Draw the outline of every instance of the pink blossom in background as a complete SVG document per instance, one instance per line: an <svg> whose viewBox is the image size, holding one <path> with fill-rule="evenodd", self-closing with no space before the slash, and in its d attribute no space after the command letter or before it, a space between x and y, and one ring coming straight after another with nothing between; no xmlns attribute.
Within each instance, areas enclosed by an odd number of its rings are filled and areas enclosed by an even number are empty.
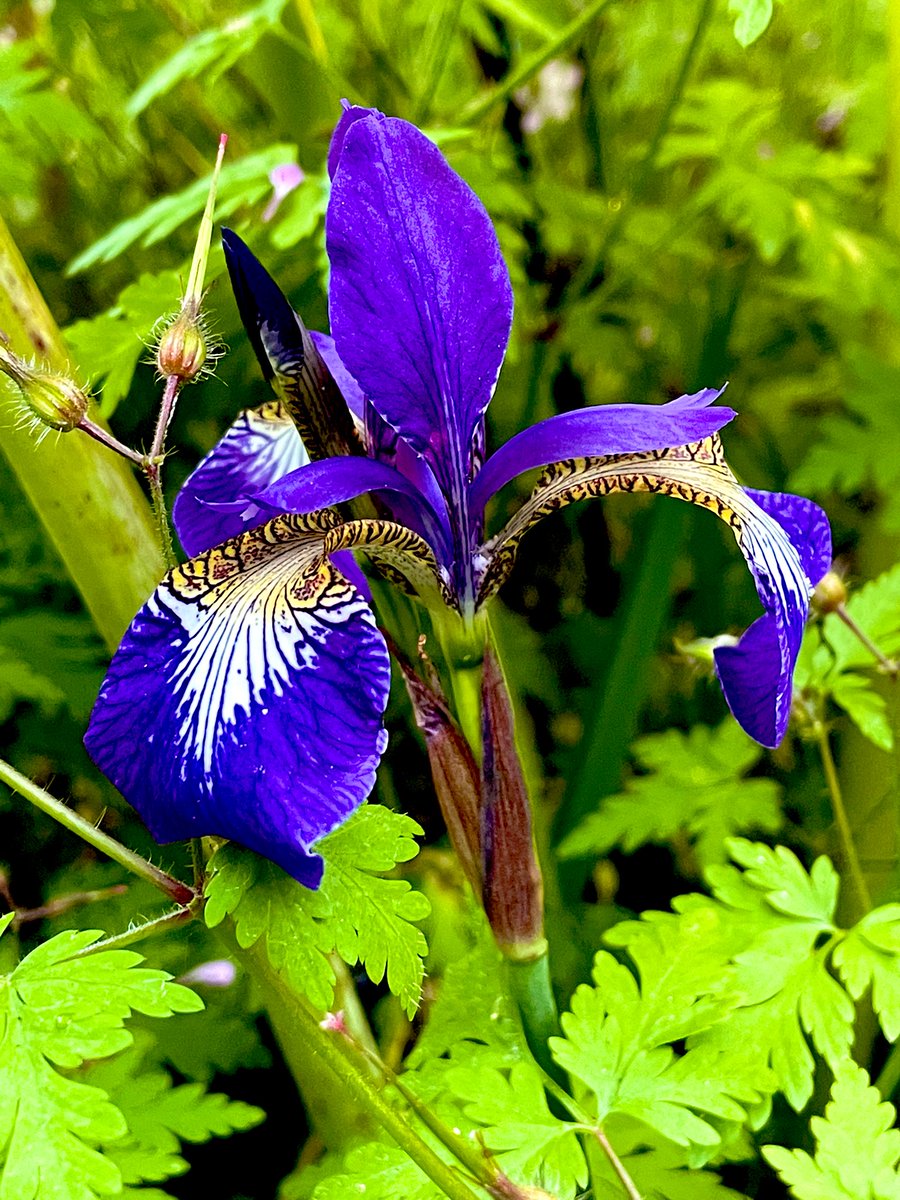
<svg viewBox="0 0 900 1200"><path fill-rule="evenodd" d="M262 222L268 222L272 220L284 198L304 181L305 174L299 165L292 163L285 163L277 166L270 172L269 177L273 187L273 194L267 206L262 215Z"/></svg>

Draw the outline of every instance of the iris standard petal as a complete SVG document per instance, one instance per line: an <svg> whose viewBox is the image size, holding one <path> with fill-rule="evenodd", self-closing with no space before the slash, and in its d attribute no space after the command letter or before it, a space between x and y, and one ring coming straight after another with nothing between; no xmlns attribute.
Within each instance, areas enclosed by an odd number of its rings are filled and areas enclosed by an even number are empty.
<svg viewBox="0 0 900 1200"><path fill-rule="evenodd" d="M333 179L338 165L348 131L357 121L371 117L377 120L385 120L384 115L379 110L350 104L347 100L341 100L342 112L331 137L327 159L327 166L329 178Z"/></svg>
<svg viewBox="0 0 900 1200"><path fill-rule="evenodd" d="M330 291L331 329L340 357L386 422L429 462L463 528L472 436L488 404L507 345L512 315L512 291L494 230L482 204L427 138L405 121L368 114L350 123L343 139L326 218L326 241L332 268Z"/></svg>
<svg viewBox="0 0 900 1200"><path fill-rule="evenodd" d="M258 408L243 411L223 437L186 480L173 505L173 521L182 545L189 556L195 556L259 523L263 518L253 519L252 508L248 519L248 497L310 461L296 427L280 403L273 401Z"/></svg>
<svg viewBox="0 0 900 1200"><path fill-rule="evenodd" d="M720 648L716 654L717 671L730 708L747 732L767 747L779 744L786 730L790 711L793 672L807 615L811 585L803 565L816 566L822 561L824 545L821 524L825 515L811 502L765 493L767 507L780 514L774 518L739 485L724 460L717 434L699 443L643 453L569 460L551 465L539 479L532 495L498 534L483 546L479 556L479 605L495 593L511 569L523 533L545 515L573 501L622 491L661 493L711 510L729 525L750 568L765 612L735 647ZM794 535L801 544L800 552L791 542Z"/></svg>
<svg viewBox="0 0 900 1200"><path fill-rule="evenodd" d="M473 514L481 512L492 495L518 475L530 469L569 459L658 450L699 441L718 431L736 415L729 407L709 408L725 389L706 389L661 405L608 405L586 408L548 418L518 433L491 455L470 487L470 507Z"/></svg>
<svg viewBox="0 0 900 1200"><path fill-rule="evenodd" d="M326 558L326 541L336 519L319 514L278 518L172 570L135 619L114 658L92 715L85 741L92 758L134 806L159 842L211 834L231 838L270 858L307 886L316 887L321 877L322 861L310 848L368 796L387 737L381 722L389 687L389 655L368 606Z"/></svg>
<svg viewBox="0 0 900 1200"><path fill-rule="evenodd" d="M318 459L334 454L363 453L349 408L314 340L274 280L237 235L226 229L221 233L226 262L241 318L263 374L295 423L311 458Z"/></svg>

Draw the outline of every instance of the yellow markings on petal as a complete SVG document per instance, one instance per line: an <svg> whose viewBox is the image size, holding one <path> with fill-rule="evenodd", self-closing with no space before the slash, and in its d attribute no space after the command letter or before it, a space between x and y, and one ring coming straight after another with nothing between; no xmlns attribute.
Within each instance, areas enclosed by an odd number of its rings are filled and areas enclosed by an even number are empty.
<svg viewBox="0 0 900 1200"><path fill-rule="evenodd" d="M409 593L418 595L425 600L437 593L442 603L456 608L456 601L449 583L439 565L432 549L424 539L406 526L390 521L374 519L362 519L346 522L330 530L326 539L327 553L340 549L362 548L386 577Z"/></svg>
<svg viewBox="0 0 900 1200"><path fill-rule="evenodd" d="M481 569L476 604L483 604L505 581L511 571L523 533L546 515L578 500L605 496L615 492L643 492L667 495L709 510L731 527L745 553L748 525L756 531L764 524L770 541L777 543L780 557L796 558L783 532L744 492L726 463L718 434L697 443L655 451L566 460L546 467L528 500L497 535L486 542L479 554Z"/></svg>

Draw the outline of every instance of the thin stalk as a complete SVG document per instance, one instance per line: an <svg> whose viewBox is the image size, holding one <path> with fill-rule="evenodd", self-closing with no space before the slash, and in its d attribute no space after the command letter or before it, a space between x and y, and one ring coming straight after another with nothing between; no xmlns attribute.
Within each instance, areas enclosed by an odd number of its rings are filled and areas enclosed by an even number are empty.
<svg viewBox="0 0 900 1200"><path fill-rule="evenodd" d="M556 57L581 35L613 0L594 0L582 12L539 50L527 58L518 69L508 75L502 82L480 99L466 106L458 120L461 125L475 124L497 105L507 101L514 92L525 84L549 62Z"/></svg>
<svg viewBox="0 0 900 1200"><path fill-rule="evenodd" d="M816 740L819 750L836 825L844 863L856 897L856 920L860 919L872 910L872 901L868 886L861 866L843 798L842 791L832 752L827 728L823 722L818 722L816 728Z"/></svg>
<svg viewBox="0 0 900 1200"><path fill-rule="evenodd" d="M170 569L176 562L167 509L163 492L161 474L164 457L166 436L174 411L182 379L177 375L169 375L166 380L150 452L142 459L142 465L149 487L160 547Z"/></svg>
<svg viewBox="0 0 900 1200"><path fill-rule="evenodd" d="M692 69L710 23L715 6L714 0L701 0L697 18L691 38L685 50L675 81L646 150L634 173L628 191L627 201L622 203L609 227L593 263L583 265L577 275L578 291L584 292L606 262L611 248L619 238L633 210L635 200L640 197L654 168L660 148L682 99Z"/></svg>
<svg viewBox="0 0 900 1200"><path fill-rule="evenodd" d="M310 50L315 60L321 64L327 64L329 57L326 42L317 18L312 0L294 0L294 6L300 23L308 40Z"/></svg>
<svg viewBox="0 0 900 1200"><path fill-rule="evenodd" d="M321 1027L318 1017L311 1008L269 964L261 940L248 950L237 949L236 953L244 960L249 960L254 977L261 983L268 997L274 997L288 1019L280 1023L279 1033L287 1061L299 1059L320 1068L324 1066L338 1082L352 1104L377 1122L450 1200L479 1200L455 1167L447 1165L424 1140L410 1123L406 1114L396 1110L375 1085L367 1068L363 1068L361 1057L350 1042Z"/></svg>
<svg viewBox="0 0 900 1200"><path fill-rule="evenodd" d="M105 938L77 952L73 957L77 958L89 956L102 951L123 949L139 941L166 933L194 919L196 915L196 906L182 906L149 921L143 923L118 934Z"/></svg>
<svg viewBox="0 0 900 1200"><path fill-rule="evenodd" d="M443 5L435 11L432 35L428 40L428 48L424 57L426 61L425 81L415 103L414 120L417 125L423 123L427 114L449 58L451 45L457 29L463 0L444 0Z"/></svg>
<svg viewBox="0 0 900 1200"><path fill-rule="evenodd" d="M0 419L0 446L25 494L44 525L108 648L114 649L138 607L154 589L165 569L154 538L150 509L128 464L86 437L64 435L36 447L28 432ZM26 359L33 355L51 369L71 375L66 348L50 313L6 225L0 219L0 326L14 351Z"/></svg>
<svg viewBox="0 0 900 1200"><path fill-rule="evenodd" d="M78 425L77 429L91 437L99 443L133 463L139 466L143 466L143 456L123 443L108 431L85 416Z"/></svg>
<svg viewBox="0 0 900 1200"><path fill-rule="evenodd" d="M57 898L32 909L16 909L16 905L11 905L16 911L13 929L18 929L21 925L35 921L49 919L67 912L74 908L127 893L127 885L118 884L108 887L75 892ZM8 901L9 897L8 890L4 889L2 897Z"/></svg>
<svg viewBox="0 0 900 1200"><path fill-rule="evenodd" d="M192 888L173 877L102 831L4 761L0 759L0 782L5 783L8 787L99 851L138 877L146 880L180 905L187 905L195 901L196 895Z"/></svg>
<svg viewBox="0 0 900 1200"><path fill-rule="evenodd" d="M594 1128L593 1133L621 1182L629 1200L643 1200L630 1176L605 1135L600 1128Z"/></svg>
<svg viewBox="0 0 900 1200"><path fill-rule="evenodd" d="M844 623L865 647L870 651L885 673L896 676L900 673L900 664L895 660L887 658L879 648L858 624L848 611L844 604L838 604L834 610L839 619Z"/></svg>
<svg viewBox="0 0 900 1200"><path fill-rule="evenodd" d="M890 1100L900 1083L900 1041L894 1043L885 1061L884 1065L875 1082L875 1086L885 1100Z"/></svg>

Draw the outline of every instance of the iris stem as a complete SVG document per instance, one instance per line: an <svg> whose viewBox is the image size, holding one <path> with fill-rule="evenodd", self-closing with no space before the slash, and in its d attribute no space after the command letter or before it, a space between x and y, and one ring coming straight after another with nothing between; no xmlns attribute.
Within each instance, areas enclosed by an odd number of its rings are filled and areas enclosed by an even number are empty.
<svg viewBox="0 0 900 1200"><path fill-rule="evenodd" d="M0 760L0 780L15 792L99 851L138 877L146 880L180 905L190 905L197 896L192 888L170 875L105 833L19 772L5 761Z"/></svg>
<svg viewBox="0 0 900 1200"><path fill-rule="evenodd" d="M843 798L841 786L831 748L828 731L824 722L816 722L815 734L829 794L845 867L856 898L854 918L859 920L872 910L872 901L868 886L861 866Z"/></svg>
<svg viewBox="0 0 900 1200"><path fill-rule="evenodd" d="M553 38L523 62L518 69L510 73L500 84L477 101L466 106L461 115L459 123L463 125L475 124L493 108L506 101L521 87L580 36L601 13L611 4L613 0L595 0Z"/></svg>

